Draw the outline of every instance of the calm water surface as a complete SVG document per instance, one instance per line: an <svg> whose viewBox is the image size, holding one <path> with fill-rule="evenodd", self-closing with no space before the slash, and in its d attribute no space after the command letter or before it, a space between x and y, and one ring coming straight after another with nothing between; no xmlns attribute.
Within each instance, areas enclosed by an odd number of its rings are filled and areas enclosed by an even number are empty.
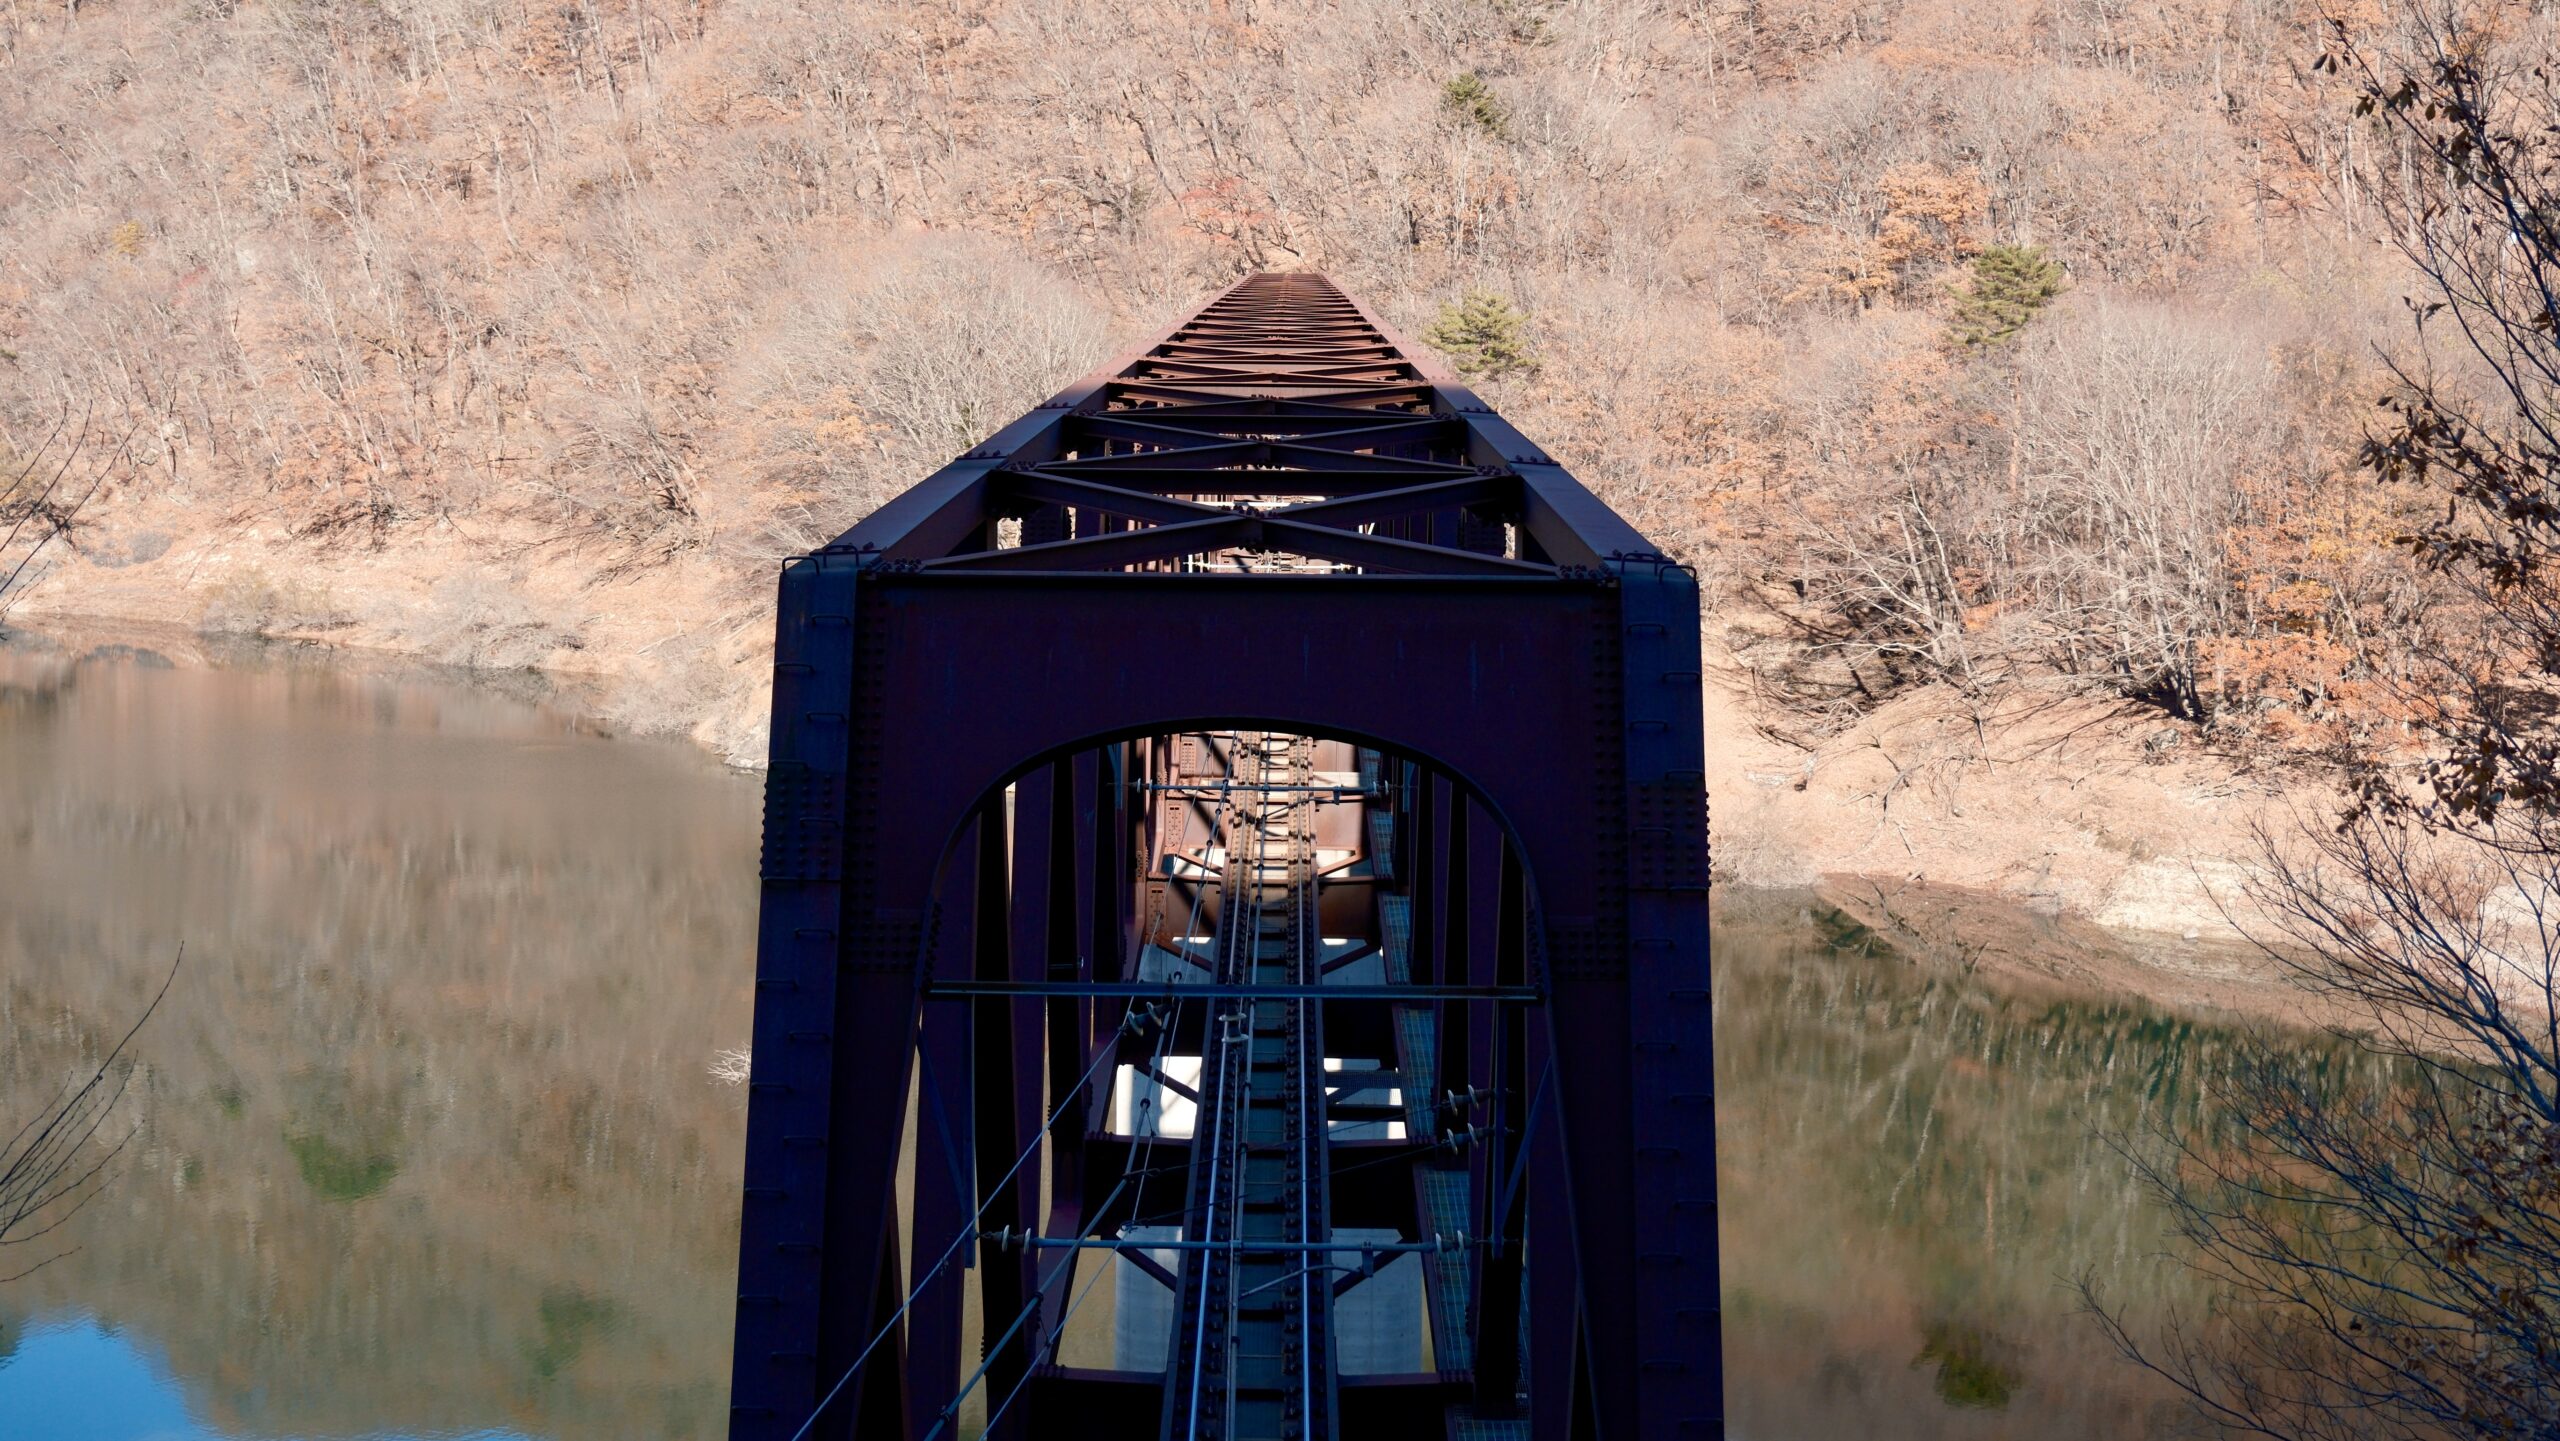
<svg viewBox="0 0 2560 1441"><path fill-rule="evenodd" d="M151 651L20 640L0 646L0 1116L13 1118L112 1042L183 940L187 960L150 1030L122 1124L135 1135L110 1189L68 1231L78 1250L0 1291L0 1438L714 1438L724 1422L742 1096L708 1069L748 1035L758 786L679 745L602 738L561 714L455 682L286 657L175 664ZM2192 1298L2098 1130L2192 1110L2229 1037L2122 1002L2028 996L1901 961L1819 906L1786 897L1720 901L1717 991L1728 1339L1735 1435L1755 1438L2145 1436L2170 1431L2182 1413L2111 1358L2072 1312L2066 1279L2095 1266L2138 1311Z"/></svg>

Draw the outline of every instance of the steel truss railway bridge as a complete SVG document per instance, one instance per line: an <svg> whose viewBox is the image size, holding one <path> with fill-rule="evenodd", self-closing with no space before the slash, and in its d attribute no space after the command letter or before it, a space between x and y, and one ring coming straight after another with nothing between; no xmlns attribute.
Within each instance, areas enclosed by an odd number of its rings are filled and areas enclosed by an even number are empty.
<svg viewBox="0 0 2560 1441"><path fill-rule="evenodd" d="M1320 275L1254 275L1008 426L781 576L733 1388L732 1438L1157 1437L1167 1441L1720 1436L1722 1427L1698 599L1694 581L1482 402Z"/></svg>

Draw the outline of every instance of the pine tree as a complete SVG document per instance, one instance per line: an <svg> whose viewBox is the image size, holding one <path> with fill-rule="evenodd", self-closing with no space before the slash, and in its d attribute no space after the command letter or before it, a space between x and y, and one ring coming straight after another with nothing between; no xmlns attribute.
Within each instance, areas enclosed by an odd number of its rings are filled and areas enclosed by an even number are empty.
<svg viewBox="0 0 2560 1441"><path fill-rule="evenodd" d="M1995 345L2015 335L2063 289L2064 271L2040 246L1995 245L1986 248L1972 263L1969 288L1958 296L1950 332L1959 344L1978 347Z"/></svg>
<svg viewBox="0 0 2560 1441"><path fill-rule="evenodd" d="M1527 317L1501 297L1488 292L1471 290L1462 300L1444 304L1438 316L1424 334L1424 341L1450 357L1459 375L1467 379L1498 378L1511 372L1536 370L1537 363L1526 338Z"/></svg>
<svg viewBox="0 0 2560 1441"><path fill-rule="evenodd" d="M1474 71L1467 71L1444 83L1442 98L1445 109L1471 122L1496 139L1506 138L1508 115L1490 87Z"/></svg>

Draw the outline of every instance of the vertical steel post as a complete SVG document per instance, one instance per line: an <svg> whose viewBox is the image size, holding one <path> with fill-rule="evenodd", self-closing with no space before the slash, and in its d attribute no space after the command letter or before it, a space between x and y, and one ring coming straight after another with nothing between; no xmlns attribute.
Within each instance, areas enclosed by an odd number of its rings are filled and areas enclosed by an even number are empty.
<svg viewBox="0 0 2560 1441"><path fill-rule="evenodd" d="M1629 1312L1637 1434L1652 1436L1722 1434L1721 1306L1715 1193L1713 1037L1709 985L1709 868L1702 743L1702 691L1699 593L1693 574L1656 556L1613 560L1622 599L1621 671L1624 702L1626 838L1625 1066L1645 1123L1632 1141L1631 1227L1636 1265Z"/></svg>
<svg viewBox="0 0 2560 1441"><path fill-rule="evenodd" d="M844 925L843 862L858 565L854 557L822 554L786 564L779 585L770 760L766 781L756 1008L742 1207L732 1402L734 1435L790 1435L810 1413L833 1374L821 1380L818 1338L828 1327L819 1246L828 1229L828 1150L838 967Z"/></svg>

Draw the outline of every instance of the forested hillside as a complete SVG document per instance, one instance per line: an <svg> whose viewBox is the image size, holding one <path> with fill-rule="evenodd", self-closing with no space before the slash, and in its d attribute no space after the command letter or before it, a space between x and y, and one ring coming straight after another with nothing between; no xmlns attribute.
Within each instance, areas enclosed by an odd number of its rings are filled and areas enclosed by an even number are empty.
<svg viewBox="0 0 2560 1441"><path fill-rule="evenodd" d="M2325 748L2391 717L2394 665L2448 614L2388 542L2418 500L2356 477L2353 454L2407 320L2360 195L2398 163L2311 71L2324 35L2315 0L1347 0L1324 4L1066 0L378 0L0 0L0 442L35 481L63 417L90 432L60 495L104 484L14 597L21 613L103 611L388 644L470 664L587 666L619 677L625 716L754 752L766 589L775 558L822 539L1060 382L1247 269L1316 266L1449 352L1509 414L1716 586L1715 645L1745 659L1778 728L1815 736L1910 686L2085 685L2135 696L2254 744Z"/></svg>

